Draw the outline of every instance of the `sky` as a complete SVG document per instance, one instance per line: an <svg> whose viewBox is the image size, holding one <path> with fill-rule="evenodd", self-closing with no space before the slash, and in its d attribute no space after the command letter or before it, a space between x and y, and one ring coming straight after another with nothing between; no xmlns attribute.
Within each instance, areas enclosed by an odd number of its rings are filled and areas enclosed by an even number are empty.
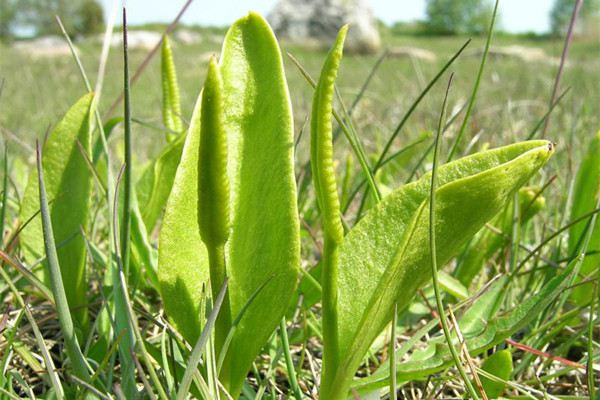
<svg viewBox="0 0 600 400"><path fill-rule="evenodd" d="M278 0L194 0L182 19L184 23L194 24L223 26L228 25L251 9L267 16ZM503 30L516 33L531 31L541 33L549 31L549 15L553 0L501 0L499 5L501 26ZM152 22L170 22L176 15L185 2L184 0L101 0L108 17L113 3L117 4L119 9L124 1L128 9L128 19L130 24L140 24ZM425 0L369 0L375 15L387 24L391 24L397 21L412 21L425 18Z"/></svg>

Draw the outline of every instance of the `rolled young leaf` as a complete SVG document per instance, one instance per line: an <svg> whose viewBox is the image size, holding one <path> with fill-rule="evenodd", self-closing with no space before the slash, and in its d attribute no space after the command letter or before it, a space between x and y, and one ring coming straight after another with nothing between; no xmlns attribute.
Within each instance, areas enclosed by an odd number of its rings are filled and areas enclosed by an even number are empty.
<svg viewBox="0 0 600 400"><path fill-rule="evenodd" d="M88 324L87 299L87 282L85 268L85 244L80 232L81 227L86 228L88 224L89 205L92 182L92 176L77 142L79 141L89 157L91 152L90 111L93 100L93 93L85 95L72 106L50 134L43 148L42 166L50 209L59 262L68 302L71 309L78 328L86 331ZM25 227L20 236L26 258L32 262L44 255L44 245L41 220L39 214ZM20 217L22 221L26 221L39 211L40 206L38 194L39 186L36 175L32 174L29 179L21 206ZM45 267L44 274L46 281L48 277Z"/></svg>
<svg viewBox="0 0 600 400"><path fill-rule="evenodd" d="M293 123L289 95L285 79L281 54L273 33L264 19L253 12L235 22L228 32L223 46L220 70L223 83L223 129L227 136L227 173L229 178L231 227L225 250L225 262L229 285L230 314L234 319L250 303L236 329L223 362L219 381L236 398L252 362L283 316L296 286L300 259L299 234L295 179L293 169ZM202 284L208 280L209 266L206 247L201 240L198 219L198 169L200 137L200 104L197 104L171 194L169 198L160 235L159 258L159 280L167 314L189 342L194 343L200 333L199 309Z"/></svg>
<svg viewBox="0 0 600 400"><path fill-rule="evenodd" d="M417 290L430 279L430 258L427 244L429 228L427 214L430 178L428 173L416 182L403 186L388 196L362 219L345 237L340 250L338 306L340 364L332 387L323 389L330 391L329 399L345 398L351 380L369 346L389 321L396 303L400 311L411 302ZM476 154L441 166L439 170L439 187L436 193L436 237L438 241L437 255L441 266L455 255L461 246L504 207L516 191L540 168L546 163L555 149L549 141L528 141Z"/></svg>

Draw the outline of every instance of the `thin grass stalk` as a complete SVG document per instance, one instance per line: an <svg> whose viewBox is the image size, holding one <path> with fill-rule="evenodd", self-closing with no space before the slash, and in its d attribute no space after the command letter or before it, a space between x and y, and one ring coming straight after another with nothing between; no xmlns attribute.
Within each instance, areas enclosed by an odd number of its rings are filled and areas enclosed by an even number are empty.
<svg viewBox="0 0 600 400"><path fill-rule="evenodd" d="M188 394L194 373L197 369L200 362L208 340L211 335L220 310L224 300L228 284L227 278L225 278L216 298L212 309L200 336L195 344L187 364L185 372L177 392L176 400L184 400Z"/></svg>
<svg viewBox="0 0 600 400"><path fill-rule="evenodd" d="M392 134L386 143L372 171L373 176L386 163L387 155L390 150L393 143L404 126L417 107L426 95L439 79L467 47L470 43L472 39L468 39L463 45L446 63L442 68L434 77L411 105L403 117L394 130ZM369 193L369 189L367 186L363 195L359 209L356 215L356 222L360 219L363 210ZM422 157L421 162L429 152L429 149ZM411 179L414 174L411 174Z"/></svg>
<svg viewBox="0 0 600 400"><path fill-rule="evenodd" d="M594 317L596 303L599 296L600 268L598 268L596 280L593 284L593 294L590 306L590 310L587 331L588 336L587 341L587 350L588 358L586 366L586 370L587 378L589 399L592 400L596 398L595 380L593 356L594 352L593 339L595 315Z"/></svg>
<svg viewBox="0 0 600 400"><path fill-rule="evenodd" d="M492 16L487 34L485 47L480 64L476 79L465 114L464 118L456 138L451 148L447 158L447 162L451 160L456 152L465 130L473 109L475 103L481 80L487 59L489 52L492 37L498 10L499 0L496 0L495 3Z"/></svg>
<svg viewBox="0 0 600 400"><path fill-rule="evenodd" d="M140 77L143 72L149 64L153 57L156 55L162 44L162 37L147 55L138 67L131 78L130 85L134 85ZM178 13L174 20L167 26L162 35L163 38L174 30L193 0L187 0ZM105 119L109 117L115 112L117 107L124 99L125 93L121 92L111 105L108 110L104 115Z"/></svg>
<svg viewBox="0 0 600 400"><path fill-rule="evenodd" d="M354 153L358 159L362 170L371 188L374 192L379 193L376 185L375 180L367 161L367 158L359 143L355 139L356 135L352 133L351 129L345 124L343 120L335 109L332 109L332 113L335 119L348 141ZM314 89L318 85L308 72L294 56L289 53L287 53L290 59L299 70L301 74Z"/></svg>
<svg viewBox="0 0 600 400"><path fill-rule="evenodd" d="M517 265L519 246L520 248L520 207L518 193L517 191L513 196L513 208L512 225L511 244L510 263L509 267L509 271L514 271Z"/></svg>
<svg viewBox="0 0 600 400"><path fill-rule="evenodd" d="M551 105L550 107L544 115L538 122L531 131L528 136L526 140L531 140L549 117L556 107L570 90L572 87L567 87Z"/></svg>
<svg viewBox="0 0 600 400"><path fill-rule="evenodd" d="M556 231L554 232L533 249L529 251L527 256L522 260L511 274L509 281L511 281L513 278L526 263L530 259L540 251L547 243L555 238L560 236L560 234L571 228L574 225L584 220L597 215L600 211L600 207L597 208L573 220Z"/></svg>
<svg viewBox="0 0 600 400"><path fill-rule="evenodd" d="M64 390L61 384L61 382L56 372L56 369L53 361L40 330L27 304L14 284L11 278L3 268L0 268L0 274L6 282L13 293L19 304L22 308L30 323L43 358L50 382L55 391L56 397L60 400L64 398ZM11 344L11 340L9 339L4 343L10 348ZM9 352L5 351L4 357L8 356ZM0 364L4 367L5 363ZM16 323L15 327L19 325Z"/></svg>
<svg viewBox="0 0 600 400"><path fill-rule="evenodd" d="M169 399L157 375L149 355L145 347L144 340L139 329L136 316L133 310L132 303L128 293L126 279L124 274L122 261L119 254L122 254L119 245L119 234L117 213L113 217L113 235L114 245L118 268L115 285L118 291L117 293L118 297L115 301L119 300L124 303L120 307L126 311L125 316L115 316L126 319L127 326L135 340L133 346L119 349L122 358L124 350L130 350L129 358L133 352L133 347L137 346L143 360L152 384L157 391L160 399L165 400ZM124 174L125 166L122 166L116 182L117 185L115 190L114 209L117 209L119 186ZM118 309L120 305L116 304Z"/></svg>
<svg viewBox="0 0 600 400"><path fill-rule="evenodd" d="M551 109L556 97L564 69L564 68L572 40L574 31L575 24L583 4L583 0L576 0L574 6L572 15L569 24L567 33L566 33L564 45L562 50L560 62L553 86L553 88L549 103ZM550 119L548 116L545 120L541 136L543 138L545 137L549 124Z"/></svg>
<svg viewBox="0 0 600 400"><path fill-rule="evenodd" d="M470 395L474 399L478 400L479 398L469 379L456 350L453 344L448 322L445 312L439 287L438 270L436 249L435 226L435 214L436 198L435 193L437 189L437 177L440 139L448 94L453 76L451 74L448 84L443 102L438 125L438 129L434 144L433 165L431 180L429 216L429 227L430 247L432 266L432 278L437 307L440 320L445 337L454 362Z"/></svg>
<svg viewBox="0 0 600 400"><path fill-rule="evenodd" d="M5 142L4 150L3 167L3 174L2 195L0 213L0 242L3 240L4 236L5 219L6 213L8 194L7 196L8 190L8 146Z"/></svg>
<svg viewBox="0 0 600 400"><path fill-rule="evenodd" d="M90 382L90 375L87 364L80 348L75 332L70 310L68 305L59 263L52 226L51 216L48 204L43 174L40 143L36 141L37 170L38 174L39 196L45 250L47 263L49 271L51 287L56 306L59 322L64 340L65 350L71 362L73 369L75 375L86 382Z"/></svg>
<svg viewBox="0 0 600 400"><path fill-rule="evenodd" d="M388 140L374 167L374 172L377 172L382 165L386 158L388 153L389 152L394 141L412 114L420 103L435 84L454 62L466 48L470 43L472 39L468 39L454 55L450 58L419 95L411 105L406 113L396 127L394 131Z"/></svg>
<svg viewBox="0 0 600 400"><path fill-rule="evenodd" d="M121 251L122 267L126 276L129 276L130 252L131 240L131 224L132 202L133 183L132 170L132 148L131 115L130 88L127 32L127 15L126 8L123 6L123 61L124 65L123 69L124 89L124 147L125 155L124 159L125 167L123 179L123 211L121 227Z"/></svg>
<svg viewBox="0 0 600 400"><path fill-rule="evenodd" d="M286 364L288 375L289 383L293 393L296 400L302 400L302 393L298 384L296 373L290 349L289 341L286 324L285 318L283 318L281 322L279 327L282 344L283 352Z"/></svg>
<svg viewBox="0 0 600 400"><path fill-rule="evenodd" d="M389 354L390 380L390 400L397 400L397 381L396 372L397 360L395 347L396 343L397 331L398 313L397 302L394 306L390 337Z"/></svg>

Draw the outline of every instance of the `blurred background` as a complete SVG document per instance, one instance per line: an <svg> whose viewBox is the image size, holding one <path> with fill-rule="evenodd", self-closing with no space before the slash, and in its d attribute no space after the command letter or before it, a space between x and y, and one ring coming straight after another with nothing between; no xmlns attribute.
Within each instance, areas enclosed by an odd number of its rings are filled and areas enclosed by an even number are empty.
<svg viewBox="0 0 600 400"><path fill-rule="evenodd" d="M436 73L469 38L474 39L450 70L456 73L449 105L457 112L469 98L481 58L493 6L490 0L428 0L406 1L376 0L224 0L208 2L193 0L170 35L182 94L183 116L188 120L202 84L208 57L218 52L228 25L251 9L266 15L281 42L295 114L297 131L302 129L309 113L311 88L285 53L289 52L315 77L318 72L327 49L341 24L352 23L338 84L345 102L351 105L370 74L375 72L363 95L352 111L356 127L368 150L374 153L382 146L406 111ZM93 87L96 82L105 28L111 21L115 23L100 104L104 117L122 90L122 68L120 0L0 0L0 79L4 83L0 100L0 129L14 151L31 157L33 138L42 136L85 90L77 67L54 16L59 15L74 43ZM472 146L494 145L524 139L547 110L575 0L501 0L494 36L475 111L468 130ZM599 126L598 110L600 53L600 0L585 0L576 22L574 37L560 89L571 88L554 116L548 133L559 141L570 142L584 137L570 134L576 130L592 134ZM141 150L137 155L141 164L162 147L160 60L154 57L133 87L133 115L138 124L134 133ZM129 0L127 4L130 29L131 69L136 70L162 37L164 31L185 5L187 1ZM419 107L398 141L407 142L434 130L445 84L438 84ZM119 108L111 115L119 115L123 111Z"/></svg>

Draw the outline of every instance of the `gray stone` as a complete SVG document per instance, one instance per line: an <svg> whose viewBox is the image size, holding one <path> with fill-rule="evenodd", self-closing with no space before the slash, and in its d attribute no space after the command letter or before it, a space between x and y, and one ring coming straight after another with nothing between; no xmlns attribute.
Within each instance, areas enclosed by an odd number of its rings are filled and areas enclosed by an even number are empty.
<svg viewBox="0 0 600 400"><path fill-rule="evenodd" d="M295 44L303 44L325 46L330 46L335 38L340 27L346 23L350 24L345 49L350 52L371 53L378 51L381 46L381 41L377 26L377 22L366 0L280 0L268 17L268 19L278 38L286 40Z"/></svg>

